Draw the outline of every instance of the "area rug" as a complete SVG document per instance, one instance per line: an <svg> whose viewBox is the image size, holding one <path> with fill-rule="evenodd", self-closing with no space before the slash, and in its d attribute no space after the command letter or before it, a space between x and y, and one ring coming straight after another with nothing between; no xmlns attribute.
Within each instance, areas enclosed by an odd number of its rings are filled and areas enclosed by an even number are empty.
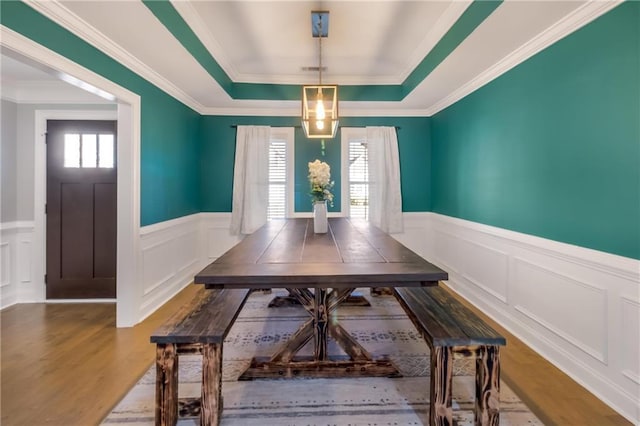
<svg viewBox="0 0 640 426"><path fill-rule="evenodd" d="M358 292L371 301L371 307L342 306L338 308L336 319L373 355L388 355L403 377L391 378L300 379L240 381L236 380L253 357L270 355L276 347L288 338L308 316L301 306L268 308L268 303L274 296L287 294L284 290L274 289L272 293L254 292L250 296L224 343L223 352L223 392L224 407L221 424L225 426L280 425L286 426L319 425L417 425L428 424L429 400L429 350L396 300L391 296L372 297L366 288ZM151 367L104 421L102 425L154 425L155 367ZM454 365L453 394L454 422L460 426L473 425L474 387L474 360L455 360ZM501 425L543 425L540 421L503 381L501 387ZM200 396L200 356L181 356L179 365L179 397ZM180 418L179 426L200 424L197 418ZM329 354L345 355L333 341L329 343ZM302 353L311 351L311 347L303 349Z"/></svg>

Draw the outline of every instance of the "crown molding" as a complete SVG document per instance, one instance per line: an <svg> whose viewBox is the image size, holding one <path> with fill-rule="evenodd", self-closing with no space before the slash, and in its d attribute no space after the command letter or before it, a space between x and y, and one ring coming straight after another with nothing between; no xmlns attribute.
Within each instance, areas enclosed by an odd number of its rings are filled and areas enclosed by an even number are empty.
<svg viewBox="0 0 640 426"><path fill-rule="evenodd" d="M203 110L202 115L229 116L271 116L284 117L297 116L301 113L299 108L291 109L293 108L271 107L266 106L264 107L230 107L226 108L222 107L208 107Z"/></svg>
<svg viewBox="0 0 640 426"><path fill-rule="evenodd" d="M530 40L495 64L427 109L426 114L431 116L448 107L502 75L521 63L609 11L621 4L624 0L611 0L599 1L595 0L586 3Z"/></svg>
<svg viewBox="0 0 640 426"><path fill-rule="evenodd" d="M202 19L190 1L182 1L170 0L171 4L178 13L211 55L233 82L239 81L238 76L240 75L226 55L222 47L208 30L206 24Z"/></svg>
<svg viewBox="0 0 640 426"><path fill-rule="evenodd" d="M387 108L360 108L357 104L352 107L347 108L341 107L340 114L341 117L427 117L425 109L409 109Z"/></svg>
<svg viewBox="0 0 640 426"><path fill-rule="evenodd" d="M444 36L452 27L474 1L467 0L463 1L456 1L452 2L419 44L409 60L407 64L407 68L398 76L397 80L389 84L402 84L408 77L420 64Z"/></svg>
<svg viewBox="0 0 640 426"><path fill-rule="evenodd" d="M190 96L123 48L87 22L56 0L43 1L31 0L24 0L25 3L46 17L74 34L162 90L197 112L204 110L204 106Z"/></svg>
<svg viewBox="0 0 640 426"><path fill-rule="evenodd" d="M265 107L257 106L248 107L238 106L223 108L205 108L202 114L205 115L228 116L263 116L286 117L298 117L300 114L300 107L279 106L275 105L269 106L265 103ZM425 109L395 109L390 107L370 108L363 108L358 105L366 104L371 105L369 103L352 102L351 105L340 107L340 117L427 117Z"/></svg>

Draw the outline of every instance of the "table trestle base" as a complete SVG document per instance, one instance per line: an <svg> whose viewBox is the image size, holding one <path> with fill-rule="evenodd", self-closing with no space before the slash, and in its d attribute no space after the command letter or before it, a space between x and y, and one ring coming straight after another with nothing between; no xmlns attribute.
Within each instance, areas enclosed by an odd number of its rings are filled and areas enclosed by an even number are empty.
<svg viewBox="0 0 640 426"><path fill-rule="evenodd" d="M269 308L276 307L283 307L300 306L300 303L296 297L290 295L286 296L277 296L272 299L268 306ZM340 305L347 307L370 307L371 305L369 301L362 295L352 294L343 301Z"/></svg>
<svg viewBox="0 0 640 426"><path fill-rule="evenodd" d="M300 377L311 378L332 378L355 377L387 377L391 378L402 377L396 367L386 358L367 361L339 360L328 359L323 361L319 361L310 356L307 360L299 360L288 362L278 362L270 361L268 357L254 359L249 367L237 380L269 379L280 378L284 379Z"/></svg>

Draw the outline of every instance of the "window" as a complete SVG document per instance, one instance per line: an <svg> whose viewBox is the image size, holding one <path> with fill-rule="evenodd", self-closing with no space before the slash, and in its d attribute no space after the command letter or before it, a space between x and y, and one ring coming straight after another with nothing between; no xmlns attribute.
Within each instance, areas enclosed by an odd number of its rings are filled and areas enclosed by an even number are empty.
<svg viewBox="0 0 640 426"><path fill-rule="evenodd" d="M343 179L342 190L342 199L349 201L343 209L347 216L354 218L369 219L369 162L366 136L366 132L364 128L342 128L341 132L343 165L342 166L342 176L348 177L348 179Z"/></svg>
<svg viewBox="0 0 640 426"><path fill-rule="evenodd" d="M294 128L272 128L269 151L269 158L268 209L267 216L269 220L288 217L292 216L293 204L293 152Z"/></svg>
<svg viewBox="0 0 640 426"><path fill-rule="evenodd" d="M85 134L69 133L64 135L64 167L69 168L114 168L114 134Z"/></svg>

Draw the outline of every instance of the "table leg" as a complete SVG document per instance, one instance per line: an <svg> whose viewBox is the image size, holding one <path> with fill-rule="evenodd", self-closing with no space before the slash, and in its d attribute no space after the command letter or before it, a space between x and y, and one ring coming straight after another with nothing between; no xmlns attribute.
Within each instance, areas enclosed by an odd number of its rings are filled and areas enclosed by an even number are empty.
<svg viewBox="0 0 640 426"><path fill-rule="evenodd" d="M305 346L310 341L314 334L314 326L313 319L308 319L289 339L285 345L281 346L279 350L271 357L270 362L274 362L287 363L292 361L295 354Z"/></svg>
<svg viewBox="0 0 640 426"><path fill-rule="evenodd" d="M314 296L315 308L313 315L314 323L314 357L316 360L323 361L327 359L328 312L327 299L327 293L326 289L316 287Z"/></svg>
<svg viewBox="0 0 640 426"><path fill-rule="evenodd" d="M333 338L338 344L349 356L352 360L359 361L371 361L373 358L369 352L363 347L341 326L337 324L329 324L329 332Z"/></svg>
<svg viewBox="0 0 640 426"><path fill-rule="evenodd" d="M289 295L285 296L276 296L269 302L268 307L273 308L295 306L300 306L299 297L294 294L294 290L300 290L298 289L286 289L289 291ZM364 295L360 294L351 294L340 304L343 306L348 306L371 307L370 303Z"/></svg>
<svg viewBox="0 0 640 426"><path fill-rule="evenodd" d="M271 358L254 358L250 367L241 375L240 380L249 380L257 378L310 377L337 377L356 376L379 377L400 377L399 372L387 358L375 359L340 325L329 321L330 315L340 304L350 296L353 288L331 290L316 288L313 293L307 289L290 289L291 296L296 298L311 316ZM328 335L330 335L348 356L329 356L327 351ZM312 357L295 355L313 338L314 352Z"/></svg>

